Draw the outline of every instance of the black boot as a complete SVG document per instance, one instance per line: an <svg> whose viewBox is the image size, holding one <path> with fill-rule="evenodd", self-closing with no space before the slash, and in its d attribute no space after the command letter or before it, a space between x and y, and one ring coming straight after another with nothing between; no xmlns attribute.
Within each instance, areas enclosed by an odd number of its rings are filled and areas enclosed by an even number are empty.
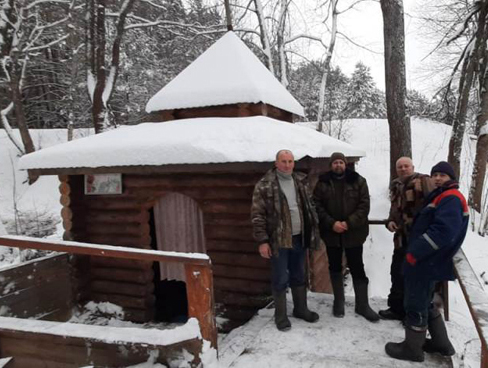
<svg viewBox="0 0 488 368"><path fill-rule="evenodd" d="M291 324L287 316L286 295L286 290L280 292L273 292L274 301L275 307L275 313L274 317L276 326L278 330L283 331L287 331L291 329Z"/></svg>
<svg viewBox="0 0 488 368"><path fill-rule="evenodd" d="M384 310L380 310L378 313L381 318L387 320L396 320L403 321L404 317L404 313L399 313L394 310L390 307L390 308Z"/></svg>
<svg viewBox="0 0 488 368"><path fill-rule="evenodd" d="M319 320L318 314L309 310L307 306L307 298L306 294L307 294L306 286L300 286L291 288L294 305L293 314L294 317L305 320L305 321L313 323Z"/></svg>
<svg viewBox="0 0 488 368"><path fill-rule="evenodd" d="M344 286L343 277L342 273L338 273L332 272L334 273L330 273L331 282L334 294L333 313L334 317L343 318L345 313L344 306Z"/></svg>
<svg viewBox="0 0 488 368"><path fill-rule="evenodd" d="M424 362L424 353L422 348L425 342L426 330L425 328L423 329L414 330L409 327L405 327L405 340L400 343L394 343L390 342L385 345L385 350L387 354L391 357L396 359L403 360L418 362Z"/></svg>
<svg viewBox="0 0 488 368"><path fill-rule="evenodd" d="M353 284L355 293L355 312L365 318L369 321L374 322L379 321L380 318L377 313L373 311L369 305L368 296L368 279L362 280L353 280Z"/></svg>
<svg viewBox="0 0 488 368"><path fill-rule="evenodd" d="M428 322L428 329L432 339L426 339L423 350L428 353L439 353L444 356L451 356L455 354L455 350L448 337L446 327L443 319L440 314Z"/></svg>

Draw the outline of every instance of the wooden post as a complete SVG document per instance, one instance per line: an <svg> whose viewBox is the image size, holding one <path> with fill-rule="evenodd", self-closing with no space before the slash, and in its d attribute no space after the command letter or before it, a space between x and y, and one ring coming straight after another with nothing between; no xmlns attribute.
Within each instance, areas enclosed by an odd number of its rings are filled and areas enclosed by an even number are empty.
<svg viewBox="0 0 488 368"><path fill-rule="evenodd" d="M487 345L482 344L481 359L481 368L488 368L488 348L485 346Z"/></svg>
<svg viewBox="0 0 488 368"><path fill-rule="evenodd" d="M213 277L211 268L208 266L185 264L186 284L187 289L188 311L189 317L195 317L199 322L201 332L203 339L210 341L212 347L217 349L217 332L214 309L213 286Z"/></svg>

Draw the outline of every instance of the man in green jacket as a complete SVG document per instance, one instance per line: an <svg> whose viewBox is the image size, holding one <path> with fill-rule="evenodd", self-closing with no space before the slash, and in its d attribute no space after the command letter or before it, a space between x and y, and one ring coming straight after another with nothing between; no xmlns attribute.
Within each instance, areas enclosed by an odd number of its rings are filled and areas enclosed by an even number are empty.
<svg viewBox="0 0 488 368"><path fill-rule="evenodd" d="M370 201L368 188L366 180L356 172L346 168L347 161L343 153L337 152L332 154L330 161L330 171L320 176L314 191L314 200L319 220L320 234L325 243L329 261L329 269L334 295L333 315L340 318L344 316L344 291L342 265L343 254L345 251L348 267L352 275L355 294L355 312L370 321L374 322L379 320L379 316L370 308L368 300L368 285L369 281L365 273L363 261L363 244L369 234L368 216L370 208Z"/></svg>
<svg viewBox="0 0 488 368"><path fill-rule="evenodd" d="M318 219L311 198L306 175L298 172L294 172L294 158L292 152L288 150L281 150L276 154L275 168L269 170L255 186L251 210L251 216L253 227L253 235L259 246L259 252L262 257L271 260L272 278L272 289L275 305L275 322L279 331L288 331L292 326L287 316L286 303L286 287L291 287L294 306L293 315L308 322L316 322L319 318L317 313L310 311L307 306L305 264L306 248L317 249L320 243L318 232Z"/></svg>

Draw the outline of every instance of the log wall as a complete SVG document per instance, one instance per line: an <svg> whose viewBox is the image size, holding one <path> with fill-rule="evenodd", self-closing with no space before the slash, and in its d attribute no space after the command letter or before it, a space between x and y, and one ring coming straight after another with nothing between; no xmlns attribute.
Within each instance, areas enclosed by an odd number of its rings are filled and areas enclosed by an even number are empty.
<svg viewBox="0 0 488 368"><path fill-rule="evenodd" d="M0 315L13 317L42 319L54 321L65 321L71 317L71 310L74 304L72 274L68 255L48 256L11 267L0 271Z"/></svg>
<svg viewBox="0 0 488 368"><path fill-rule="evenodd" d="M60 185L63 221L66 239L87 242L151 249L150 210L159 198L169 192L177 192L190 197L198 203L203 213L207 254L211 257L214 277L215 299L231 319L244 321L250 318L255 311L269 303L271 294L269 262L259 256L252 234L252 225L250 221L250 208L254 186L265 171L256 172L215 174L192 173L182 174L123 174L123 191L122 195L88 196L83 195L83 175L61 177ZM107 259L92 257L89 262L89 281L85 289L86 300L109 301L124 307L130 320L144 322L154 317L153 270L150 262ZM310 261L312 269L311 287L318 291L327 291L328 279L327 267L323 265L325 251Z"/></svg>

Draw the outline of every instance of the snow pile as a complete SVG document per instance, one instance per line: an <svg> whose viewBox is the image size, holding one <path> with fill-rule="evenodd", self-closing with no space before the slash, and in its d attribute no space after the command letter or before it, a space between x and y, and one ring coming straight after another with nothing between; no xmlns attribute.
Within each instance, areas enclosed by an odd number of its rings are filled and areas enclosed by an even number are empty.
<svg viewBox="0 0 488 368"><path fill-rule="evenodd" d="M240 103L257 103L261 102L272 105L300 116L304 116L304 109L299 103L261 62L245 44L232 32L227 32L222 38L215 43L154 96L149 101L146 107L147 112L163 110L188 108Z"/></svg>
<svg viewBox="0 0 488 368"><path fill-rule="evenodd" d="M329 157L334 151L341 151L347 156L364 156L365 152L346 143L304 127L262 116L237 118L199 118L178 120L162 123L148 123L125 127L41 150L21 157L20 164L22 169L47 168L68 168L130 166L185 164L197 164L247 162L274 162L276 152L284 148L292 150L297 161L307 156L314 158Z"/></svg>

